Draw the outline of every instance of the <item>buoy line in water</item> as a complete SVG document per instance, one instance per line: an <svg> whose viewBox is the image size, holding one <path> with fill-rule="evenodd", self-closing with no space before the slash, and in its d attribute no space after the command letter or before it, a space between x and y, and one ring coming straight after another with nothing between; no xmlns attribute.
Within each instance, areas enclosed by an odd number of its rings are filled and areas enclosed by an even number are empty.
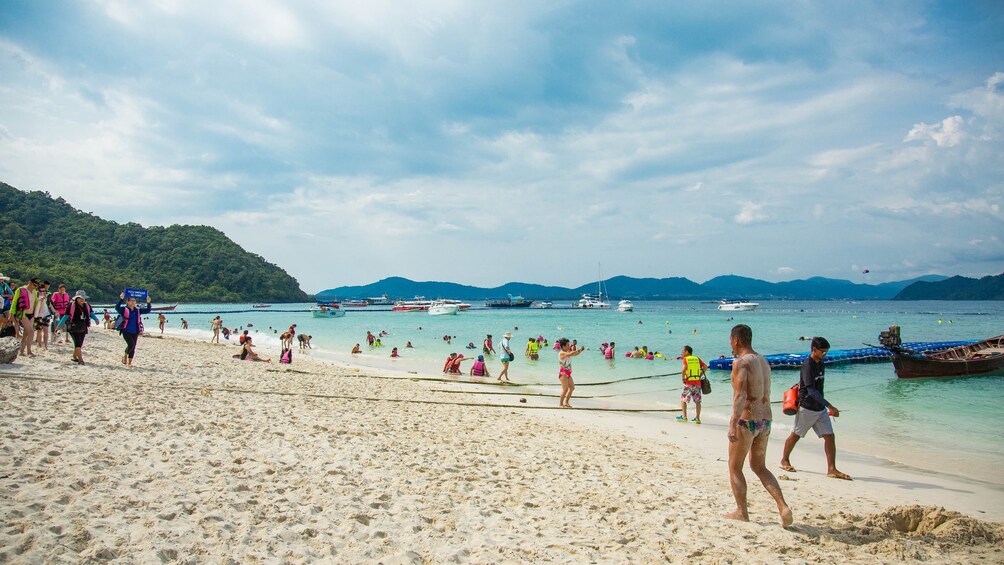
<svg viewBox="0 0 1004 565"><path fill-rule="evenodd" d="M224 387L196 387L173 385L114 383L116 387L123 384L137 388L153 388L188 391L203 394L214 392L223 392L237 394L252 394L327 399L368 401L369 402L387 402L409 404L465 406L529 410L557 410L566 408L555 406L539 406L481 403L473 403L370 397L264 390L243 389ZM0 378L16 380L48 382L66 384L101 386L112 386L112 383L71 379L61 379L23 375L0 374ZM634 413L661 413L678 412L680 409L645 409L591 408L573 408L580 411L600 411Z"/></svg>
<svg viewBox="0 0 1004 565"><path fill-rule="evenodd" d="M362 378L392 380L408 380L414 382L437 382L467 384L474 384L488 386L517 387L546 386L560 386L560 383L523 383L488 381L460 380L460 377L469 376L461 374L454 378L422 377L417 376L411 377L398 377L357 374L347 374L339 376L357 378ZM681 372L642 376L595 383L575 383L576 388L590 386L600 386L638 380L650 379L681 375ZM303 374L316 374L310 372L291 369L266 369L267 372L295 372ZM667 389L671 391L679 389Z"/></svg>
<svg viewBox="0 0 1004 565"><path fill-rule="evenodd" d="M431 392L438 392L452 394L496 395L499 396L531 396L557 398L561 396L557 394L539 393L513 392L477 391L463 390L430 389ZM664 389L653 391L645 391L628 393L604 395L593 395L589 396L579 395L574 396L577 399L594 399L645 394L649 394L667 391ZM680 389L668 389L669 392Z"/></svg>

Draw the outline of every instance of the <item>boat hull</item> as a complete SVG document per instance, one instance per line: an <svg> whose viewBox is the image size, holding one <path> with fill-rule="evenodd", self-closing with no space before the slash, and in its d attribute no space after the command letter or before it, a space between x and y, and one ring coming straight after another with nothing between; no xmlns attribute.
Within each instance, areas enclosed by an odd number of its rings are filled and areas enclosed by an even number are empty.
<svg viewBox="0 0 1004 565"><path fill-rule="evenodd" d="M719 311L751 311L755 310L760 305L756 303L740 303L736 304L721 304L717 307Z"/></svg>
<svg viewBox="0 0 1004 565"><path fill-rule="evenodd" d="M1004 372L1004 355L1000 355L993 358L974 360L935 360L905 355L894 355L893 362L897 376L901 378L948 377L982 375L997 372Z"/></svg>
<svg viewBox="0 0 1004 565"><path fill-rule="evenodd" d="M893 361L896 374L900 378L950 377L982 375L997 373L1004 374L1004 334L981 342L926 354L909 354L894 350Z"/></svg>
<svg viewBox="0 0 1004 565"><path fill-rule="evenodd" d="M311 309L312 316L315 318L337 318L345 316L345 311L339 309L335 309L329 308L324 310L317 308L319 309Z"/></svg>
<svg viewBox="0 0 1004 565"><path fill-rule="evenodd" d="M437 305L429 308L428 313L430 315L436 316L447 315L457 315L460 309L458 305Z"/></svg>

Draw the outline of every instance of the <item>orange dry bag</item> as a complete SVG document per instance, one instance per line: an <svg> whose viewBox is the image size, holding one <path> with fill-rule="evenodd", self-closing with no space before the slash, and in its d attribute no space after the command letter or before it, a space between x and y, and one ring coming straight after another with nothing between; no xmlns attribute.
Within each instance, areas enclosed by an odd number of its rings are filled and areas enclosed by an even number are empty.
<svg viewBox="0 0 1004 565"><path fill-rule="evenodd" d="M784 415L795 415L798 410L798 398L799 386L797 383L784 392L782 406Z"/></svg>

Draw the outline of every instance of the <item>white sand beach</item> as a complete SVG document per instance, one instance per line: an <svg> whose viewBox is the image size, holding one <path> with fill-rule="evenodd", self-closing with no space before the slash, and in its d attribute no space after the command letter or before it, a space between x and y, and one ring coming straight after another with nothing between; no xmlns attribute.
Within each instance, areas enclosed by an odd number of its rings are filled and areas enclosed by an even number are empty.
<svg viewBox="0 0 1004 565"><path fill-rule="evenodd" d="M533 408L558 403L554 398L520 404L517 396L446 394L472 385L422 382L327 364L297 354L293 366L233 361L234 347L159 338L140 339L135 369L120 364L122 341L117 335L99 330L91 333L84 349L87 366L71 364L69 346L53 346L39 357L0 367L0 562L174 562L575 563L733 562L751 563L1004 562L1004 486L906 469L841 451L840 467L857 479L849 483L825 477L821 443L809 437L799 445L792 460L800 471L788 474L776 468L783 437L773 437L769 459L796 517L788 531L778 526L774 504L749 471L751 523L739 523L721 517L734 508L725 465L727 440L723 426L679 424L670 420L613 413Z"/></svg>

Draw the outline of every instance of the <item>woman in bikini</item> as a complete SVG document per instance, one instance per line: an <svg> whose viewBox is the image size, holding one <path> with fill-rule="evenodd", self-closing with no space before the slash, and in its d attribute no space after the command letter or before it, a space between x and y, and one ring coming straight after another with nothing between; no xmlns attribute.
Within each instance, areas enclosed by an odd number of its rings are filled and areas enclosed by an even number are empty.
<svg viewBox="0 0 1004 565"><path fill-rule="evenodd" d="M574 383L572 377L572 369L571 358L582 353L585 348L581 347L577 349L573 349L567 338L562 338L557 342L560 347L559 358L559 373L558 377L562 387L559 403L559 407L572 408L569 403L571 395L574 390Z"/></svg>

